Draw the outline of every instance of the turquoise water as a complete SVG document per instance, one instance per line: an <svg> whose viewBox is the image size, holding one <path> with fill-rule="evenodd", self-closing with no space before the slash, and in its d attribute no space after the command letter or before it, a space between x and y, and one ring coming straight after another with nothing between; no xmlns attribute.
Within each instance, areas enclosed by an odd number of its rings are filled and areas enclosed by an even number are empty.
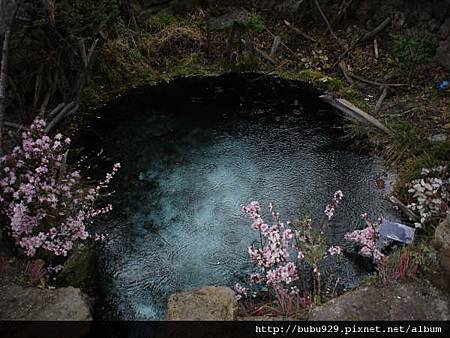
<svg viewBox="0 0 450 338"><path fill-rule="evenodd" d="M239 207L257 199L263 206L273 201L285 221L309 215L316 220L323 220L325 205L336 190L341 189L345 196L329 231L330 241L348 248L348 254L339 261L324 262L324 293L337 286L337 291L356 286L369 273L366 266L352 255L352 249L342 238L346 232L362 225L360 214L366 212L375 216L390 215L391 211L374 181L385 175L381 162L366 155L347 150L347 145L340 141L340 121L330 108L319 103L315 93L293 83L270 79L249 82L247 77L239 77L238 89L229 78L182 80L158 89L142 89L131 93L113 106L104 109L105 117L95 125L95 147L103 149L102 156L110 162L121 161L122 168L117 180L113 200L116 209L98 226L109 234L101 253L103 299L100 317L108 319L163 319L167 298L172 292L210 285L230 285L245 281L249 266L246 248L256 238Z"/></svg>

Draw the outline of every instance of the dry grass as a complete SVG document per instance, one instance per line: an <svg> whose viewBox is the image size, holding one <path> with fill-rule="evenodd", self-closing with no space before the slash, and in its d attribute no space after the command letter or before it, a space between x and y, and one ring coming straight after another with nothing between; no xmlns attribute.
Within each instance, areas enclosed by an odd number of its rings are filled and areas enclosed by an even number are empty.
<svg viewBox="0 0 450 338"><path fill-rule="evenodd" d="M143 53L148 59L151 65L156 66L165 65L167 59L177 58L179 56L185 56L197 52L201 49L203 35L202 31L195 27L179 26L175 23L171 24L155 34L146 34L141 36L137 41L138 45L142 49Z"/></svg>

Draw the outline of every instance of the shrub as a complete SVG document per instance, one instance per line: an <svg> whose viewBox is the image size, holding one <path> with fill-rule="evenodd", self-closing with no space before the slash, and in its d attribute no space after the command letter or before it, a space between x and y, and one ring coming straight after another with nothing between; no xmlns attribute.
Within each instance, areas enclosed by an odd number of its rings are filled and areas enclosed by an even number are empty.
<svg viewBox="0 0 450 338"><path fill-rule="evenodd" d="M355 242L361 246L360 253L363 256L372 258L374 263L378 264L384 259L384 255L378 248L378 240L380 236L379 234L381 219L377 222L369 219L367 214L362 215L367 225L366 229L358 230L350 232L345 235L345 239L350 241Z"/></svg>
<svg viewBox="0 0 450 338"><path fill-rule="evenodd" d="M39 285L44 286L45 284L45 280L47 276L47 271L44 267L45 262L41 260L37 260L33 261L29 261L24 264L22 273L23 283L28 286L35 286Z"/></svg>
<svg viewBox="0 0 450 338"><path fill-rule="evenodd" d="M341 248L336 246L329 246L328 241L324 234L325 221L316 229L312 227L310 218L300 222L288 222L287 227L282 223L279 213L275 211L273 204L269 203L269 209L275 224L271 226L265 223L261 215L261 208L259 203L255 201L242 208L252 221L251 228L259 233L259 239L258 244L254 244L248 247L248 253L256 271L250 274L250 285L264 285L279 307L282 314L289 315L295 310L309 306L311 302L308 289L301 290L294 284L299 278L300 266L307 265L314 275L314 302L320 302L320 280L319 261L328 256L341 254ZM328 220L332 218L336 208L343 196L341 190L334 194L333 200L325 207L325 214ZM251 290L236 283L235 288L238 299L248 297Z"/></svg>
<svg viewBox="0 0 450 338"><path fill-rule="evenodd" d="M45 122L37 118L32 124L29 130L22 134L21 144L15 147L12 152L0 158L0 209L9 220L7 231L19 247L23 249L27 256L32 257L36 255L37 251L46 252L54 256L66 256L76 242L87 240L91 235L86 228L96 216L109 212L113 208L109 204L101 208L96 208L95 203L103 189L107 187L116 172L120 169L120 164L115 164L112 173L108 173L105 179L93 187L83 186L80 170L69 170L66 161L69 147L71 140L58 134L51 138L45 134Z"/></svg>
<svg viewBox="0 0 450 338"><path fill-rule="evenodd" d="M397 62L401 68L411 72L418 65L430 62L435 55L436 54L437 44L435 37L428 34L420 33L410 33L405 35L399 36L396 39L394 53Z"/></svg>
<svg viewBox="0 0 450 338"><path fill-rule="evenodd" d="M264 21L264 19L260 16L255 14L251 14L242 24L242 26L246 29L250 31L253 31L257 33L262 33L266 28Z"/></svg>

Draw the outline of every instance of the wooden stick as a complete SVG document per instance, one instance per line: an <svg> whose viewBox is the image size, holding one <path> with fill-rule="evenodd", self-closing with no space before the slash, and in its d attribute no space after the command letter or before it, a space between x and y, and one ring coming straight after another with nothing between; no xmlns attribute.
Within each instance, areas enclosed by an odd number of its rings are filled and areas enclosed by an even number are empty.
<svg viewBox="0 0 450 338"><path fill-rule="evenodd" d="M367 33L361 37L359 38L352 44L339 56L337 61L333 64L331 68L335 68L344 57L358 44L374 36L383 30L390 22L390 17L387 17L382 23L373 30L372 31Z"/></svg>
<svg viewBox="0 0 450 338"><path fill-rule="evenodd" d="M324 101L328 103L339 110L344 113L350 118L354 120L358 121L367 125L373 126L391 136L393 135L392 131L390 130L383 124L378 120L360 109L356 107L348 101L344 99L336 99L328 95L323 95L319 97Z"/></svg>
<svg viewBox="0 0 450 338"><path fill-rule="evenodd" d="M359 42L363 42L369 39L370 39L376 35L387 27L391 21L391 18L389 17L388 16L385 20L374 29L371 31L367 33L361 38Z"/></svg>
<svg viewBox="0 0 450 338"><path fill-rule="evenodd" d="M62 108L67 104L65 103L61 103L53 109L48 115L49 120L50 119L52 118L60 112Z"/></svg>
<svg viewBox="0 0 450 338"><path fill-rule="evenodd" d="M374 86L385 87L401 87L408 86L407 84L389 83L382 83L377 81L373 81L365 78L361 76L348 72L348 75L353 78L361 82L363 82Z"/></svg>
<svg viewBox="0 0 450 338"><path fill-rule="evenodd" d="M384 100L387 96L388 92L388 87L384 86L382 90L382 92L378 100L377 101L374 111L374 113L378 113L380 111L382 104Z"/></svg>
<svg viewBox="0 0 450 338"><path fill-rule="evenodd" d="M73 114L79 107L79 105L72 101L72 102L66 105L48 124L45 130L45 133L49 133L54 127L66 117Z"/></svg>
<svg viewBox="0 0 450 338"><path fill-rule="evenodd" d="M300 35L306 39L311 41L315 43L317 40L305 33L298 28L294 26L289 22L286 20L283 21L286 26L291 29L295 32Z"/></svg>
<svg viewBox="0 0 450 338"><path fill-rule="evenodd" d="M277 51L279 47L281 40L279 35L275 36L273 42L269 56L272 58L274 58Z"/></svg>
<svg viewBox="0 0 450 338"><path fill-rule="evenodd" d="M4 126L7 127L16 129L21 130L28 130L30 129L20 124L15 123L6 121L4 121Z"/></svg>
<svg viewBox="0 0 450 338"><path fill-rule="evenodd" d="M374 39L374 53L375 59L378 59L379 57L379 52L377 39Z"/></svg>
<svg viewBox="0 0 450 338"><path fill-rule="evenodd" d="M345 79L346 79L349 84L354 85L355 83L351 77L348 74L346 65L344 61L341 61L339 64L339 68L340 68L343 74Z"/></svg>
<svg viewBox="0 0 450 338"><path fill-rule="evenodd" d="M334 32L326 16L322 10L318 1L319 0L314 0L316 6L320 13L328 28L332 36L337 40L340 45L341 43L341 42Z"/></svg>
<svg viewBox="0 0 450 338"><path fill-rule="evenodd" d="M300 59L298 55L284 43L280 39L280 44L295 57L298 59ZM274 39L276 35L269 30L268 30L266 26L266 30Z"/></svg>
<svg viewBox="0 0 450 338"><path fill-rule="evenodd" d="M255 48L255 49L263 58L272 63L276 65L277 63L272 57L265 52L256 47Z"/></svg>
<svg viewBox="0 0 450 338"><path fill-rule="evenodd" d="M390 196L389 200L395 205L399 207L402 211L409 219L418 221L419 219L420 221L420 217L413 212L413 211L409 209L399 200L395 197L394 196Z"/></svg>

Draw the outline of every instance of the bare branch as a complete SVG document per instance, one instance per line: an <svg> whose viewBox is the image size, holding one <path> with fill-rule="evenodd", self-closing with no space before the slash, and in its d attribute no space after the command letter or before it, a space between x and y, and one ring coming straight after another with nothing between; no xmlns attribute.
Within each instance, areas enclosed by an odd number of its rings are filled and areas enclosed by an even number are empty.
<svg viewBox="0 0 450 338"><path fill-rule="evenodd" d="M337 40L340 45L341 43L341 42L339 38L338 38L334 32L332 27L331 26L331 25L319 4L318 0L314 0L316 6L320 13L328 28L332 36Z"/></svg>
<svg viewBox="0 0 450 338"><path fill-rule="evenodd" d="M391 136L393 135L392 131L388 129L385 125L375 118L362 110L356 107L345 99L337 99L331 96L327 95L323 95L319 97L324 101L328 103L342 112L347 116L352 119L357 121L377 128L382 131Z"/></svg>
<svg viewBox="0 0 450 338"><path fill-rule="evenodd" d="M279 47L281 40L279 35L275 36L273 42L269 56L272 58L274 58Z"/></svg>
<svg viewBox="0 0 450 338"><path fill-rule="evenodd" d="M339 56L337 61L333 64L332 68L336 67L343 58L361 42L373 37L387 27L391 20L388 16L381 24L371 31L359 38L352 44Z"/></svg>
<svg viewBox="0 0 450 338"><path fill-rule="evenodd" d="M61 110L62 108L66 106L66 103L61 103L53 109L48 115L49 120L50 119L57 115Z"/></svg>
<svg viewBox="0 0 450 338"><path fill-rule="evenodd" d="M316 40L307 34L302 31L298 28L294 26L289 22L286 20L284 20L284 24L292 30L306 39L311 41L315 43L318 40Z"/></svg>
<svg viewBox="0 0 450 338"><path fill-rule="evenodd" d="M359 42L363 42L369 39L370 39L376 35L387 27L391 21L391 17L387 17L383 22L374 29L371 31L367 33L361 38Z"/></svg>
<svg viewBox="0 0 450 338"><path fill-rule="evenodd" d="M65 106L48 124L45 130L47 134L58 124L65 118L70 115L74 114L78 109L79 105L72 101L72 102L66 105Z"/></svg>
<svg viewBox="0 0 450 338"><path fill-rule="evenodd" d="M20 124L15 123L6 121L4 121L4 126L7 127L16 129L21 130L28 130L30 129Z"/></svg>
<svg viewBox="0 0 450 338"><path fill-rule="evenodd" d="M386 97L387 97L388 93L388 87L384 86L381 94L378 100L377 101L374 111L374 113L378 113L381 109L382 104Z"/></svg>

